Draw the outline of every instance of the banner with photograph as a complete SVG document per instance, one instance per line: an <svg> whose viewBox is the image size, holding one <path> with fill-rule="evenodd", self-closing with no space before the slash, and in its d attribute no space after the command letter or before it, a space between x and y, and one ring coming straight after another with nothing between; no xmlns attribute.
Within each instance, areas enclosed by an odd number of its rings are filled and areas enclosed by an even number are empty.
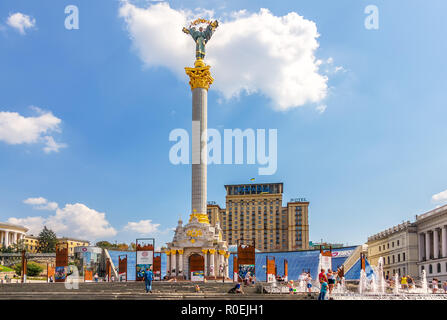
<svg viewBox="0 0 447 320"><path fill-rule="evenodd" d="M61 266L57 266L55 269L55 282L65 282L66 277L67 273L67 269L68 267Z"/></svg>
<svg viewBox="0 0 447 320"><path fill-rule="evenodd" d="M150 269L153 265L154 255L154 249L155 241L152 237L147 239L137 239L136 242L136 281L143 281L145 271Z"/></svg>
<svg viewBox="0 0 447 320"><path fill-rule="evenodd" d="M204 272L202 271L195 271L191 272L191 281L204 281Z"/></svg>
<svg viewBox="0 0 447 320"><path fill-rule="evenodd" d="M253 278L255 275L255 265L253 264L239 264L238 276L243 280L248 278L251 277Z"/></svg>

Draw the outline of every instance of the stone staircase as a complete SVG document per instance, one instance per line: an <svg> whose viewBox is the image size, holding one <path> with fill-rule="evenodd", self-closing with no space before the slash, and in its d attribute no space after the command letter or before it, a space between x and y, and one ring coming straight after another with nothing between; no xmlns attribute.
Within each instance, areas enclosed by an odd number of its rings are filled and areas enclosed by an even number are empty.
<svg viewBox="0 0 447 320"><path fill-rule="evenodd" d="M145 293L145 289L144 282L135 282L119 282L79 283L79 289L67 289L64 283L36 283L0 284L0 300L5 299L76 299L80 300L89 299L129 299L133 300L144 299L175 300L191 299L234 300L291 300L316 299L315 293L311 295L303 294L296 295L284 294L269 294L261 293L261 287L266 283L258 283L256 287L253 286L247 287L242 286L245 294L228 294L228 291L236 284L228 282L227 283L217 282L197 283L187 282L153 282L152 293ZM195 284L199 284L202 292L196 294L195 289Z"/></svg>

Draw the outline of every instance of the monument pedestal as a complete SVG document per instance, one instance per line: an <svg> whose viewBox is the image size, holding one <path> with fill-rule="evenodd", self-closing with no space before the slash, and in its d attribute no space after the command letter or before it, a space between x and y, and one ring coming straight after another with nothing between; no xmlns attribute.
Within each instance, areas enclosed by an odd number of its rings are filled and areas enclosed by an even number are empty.
<svg viewBox="0 0 447 320"><path fill-rule="evenodd" d="M180 220L176 229L173 241L167 244L168 248L165 252L168 256L167 273L171 277L179 277L188 280L195 280L200 281L205 277L208 279L216 277L223 277L228 278L228 263L229 255L227 243L222 238L222 231L219 224L213 227L208 223L200 223L197 217L192 216L190 222L184 226Z"/></svg>

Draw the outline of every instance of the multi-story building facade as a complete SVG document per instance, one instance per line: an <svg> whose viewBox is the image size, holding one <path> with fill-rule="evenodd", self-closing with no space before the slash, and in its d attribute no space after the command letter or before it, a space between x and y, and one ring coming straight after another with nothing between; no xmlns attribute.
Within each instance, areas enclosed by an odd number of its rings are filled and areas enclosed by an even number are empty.
<svg viewBox="0 0 447 320"><path fill-rule="evenodd" d="M418 261L419 272L422 273L422 270L425 270L427 278L430 282L434 277L441 281L447 280L447 205L443 206L420 215L416 216L416 222L418 229L418 240L419 248Z"/></svg>
<svg viewBox="0 0 447 320"><path fill-rule="evenodd" d="M64 237L62 238L58 238L58 243L62 244L67 243L68 245L68 254L70 255L74 255L74 248L77 247L86 247L90 245L90 242L86 240L71 238Z"/></svg>
<svg viewBox="0 0 447 320"><path fill-rule="evenodd" d="M417 230L416 224L408 221L369 237L367 242L368 248L368 260L371 265L377 265L380 257L383 257L384 276L389 278L394 276L396 273L400 276L405 275L409 275L414 278L419 276L417 267L418 259L418 253Z"/></svg>
<svg viewBox="0 0 447 320"><path fill-rule="evenodd" d="M26 235L24 239L24 245L26 250L31 253L35 253L38 251L39 243L38 237L31 235Z"/></svg>
<svg viewBox="0 0 447 320"><path fill-rule="evenodd" d="M69 255L73 255L74 253L74 248L77 247L82 247L89 246L90 242L86 240L82 240L78 239L64 237L62 238L58 238L58 243L68 243L68 251ZM28 252L34 253L38 251L39 244L38 237L31 235L26 235L24 239L24 243L25 247Z"/></svg>
<svg viewBox="0 0 447 320"><path fill-rule="evenodd" d="M211 224L219 223L222 229L224 239L230 245L238 244L238 240L255 240L255 245L258 250L265 251L281 251L306 250L309 246L309 231L308 212L309 202L304 199L293 199L283 207L283 183L270 183L268 184L257 184L225 185L226 193L226 207L222 208L214 202L209 202L207 207L209 220Z"/></svg>

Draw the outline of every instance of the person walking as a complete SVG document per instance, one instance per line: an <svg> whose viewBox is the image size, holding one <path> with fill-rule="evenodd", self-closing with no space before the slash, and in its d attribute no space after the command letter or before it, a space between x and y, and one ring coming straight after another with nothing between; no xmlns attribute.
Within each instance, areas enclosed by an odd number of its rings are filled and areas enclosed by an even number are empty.
<svg viewBox="0 0 447 320"><path fill-rule="evenodd" d="M328 283L325 281L321 283L320 293L318 297L318 300L325 300L327 291L328 289Z"/></svg>
<svg viewBox="0 0 447 320"><path fill-rule="evenodd" d="M98 274L96 272L94 276L95 282L98 282L99 278Z"/></svg>
<svg viewBox="0 0 447 320"><path fill-rule="evenodd" d="M312 278L310 274L311 273L307 273L306 282L307 289L309 294L311 293L312 289Z"/></svg>
<svg viewBox="0 0 447 320"><path fill-rule="evenodd" d="M408 291L408 279L406 275L403 275L401 279L401 288L403 289L407 289Z"/></svg>
<svg viewBox="0 0 447 320"><path fill-rule="evenodd" d="M327 275L325 273L325 269L321 269L321 271L319 275L319 280L320 284L324 282L328 283L326 282L328 282Z"/></svg>
<svg viewBox="0 0 447 320"><path fill-rule="evenodd" d="M143 278L145 282L146 293L150 292L151 294L152 292L152 283L153 277L152 266L144 272Z"/></svg>
<svg viewBox="0 0 447 320"><path fill-rule="evenodd" d="M437 293L438 285L438 281L435 277L432 281L432 291L434 294Z"/></svg>
<svg viewBox="0 0 447 320"><path fill-rule="evenodd" d="M329 291L329 294L331 294L333 289L335 285L335 276L334 271L333 273L331 269L328 269L327 275Z"/></svg>
<svg viewBox="0 0 447 320"><path fill-rule="evenodd" d="M414 279L409 275L407 275L408 283L408 289L412 289L414 285Z"/></svg>

